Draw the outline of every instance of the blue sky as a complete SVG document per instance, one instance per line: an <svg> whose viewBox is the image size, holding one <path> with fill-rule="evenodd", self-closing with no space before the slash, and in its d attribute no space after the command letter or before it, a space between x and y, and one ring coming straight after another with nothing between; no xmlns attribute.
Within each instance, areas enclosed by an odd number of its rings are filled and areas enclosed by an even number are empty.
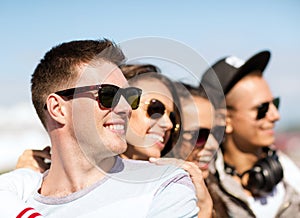
<svg viewBox="0 0 300 218"><path fill-rule="evenodd" d="M135 38L148 36L163 37L181 42L195 50L211 64L220 58L229 55L235 55L245 60L260 50L269 49L272 53L272 57L265 74L275 95L280 95L282 99L281 110L282 118L278 126L283 127L300 123L300 105L297 101L300 96L300 77L298 65L300 58L300 23L300 2L296 0L239 1L235 0L221 1L201 1L197 0L185 1L156 0L148 1L110 1L88 0L83 1L33 0L1 0L0 5L0 21L1 25L0 44L0 56L1 72L0 76L1 108L4 112L18 103L30 103L30 77L37 63L47 50L59 43L76 39L91 39L106 37L118 43ZM7 115L1 114L0 121Z"/></svg>
<svg viewBox="0 0 300 218"><path fill-rule="evenodd" d="M59 0L0 0L0 24L1 28L0 41L0 94L0 169L12 169L18 157L25 148L41 148L48 144L48 139L31 105L30 92L30 77L35 67L44 54L53 46L63 42L78 39L93 39L103 37L111 39L118 43L141 37L161 37L178 41L189 47L198 53L210 64L227 55L235 55L246 60L260 50L269 49L272 53L272 58L265 72L265 76L269 82L274 94L282 96L281 113L281 121L277 124L277 129L283 129L288 126L300 124L300 105L298 101L300 97L300 76L298 64L300 60L300 23L300 2L296 0L267 0L239 1L235 0L219 1L202 1L198 0L180 1L168 0L134 1L111 1L89 0L80 1L70 0L65 1Z"/></svg>

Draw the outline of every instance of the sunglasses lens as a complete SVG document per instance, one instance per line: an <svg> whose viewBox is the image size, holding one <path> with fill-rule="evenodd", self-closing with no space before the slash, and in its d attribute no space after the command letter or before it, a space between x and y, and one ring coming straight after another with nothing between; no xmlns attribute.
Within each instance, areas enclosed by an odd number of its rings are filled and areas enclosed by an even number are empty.
<svg viewBox="0 0 300 218"><path fill-rule="evenodd" d="M118 103L120 99L121 95L123 95L124 96L126 100L132 108L133 109L137 109L139 105L141 93L141 90L137 88L131 87L124 89L122 89L116 86L112 85L103 85L99 90L98 95L100 103L103 107L107 108L111 108L115 107Z"/></svg>
<svg viewBox="0 0 300 218"><path fill-rule="evenodd" d="M273 102L273 103L277 109L279 108L280 100L280 98L278 97L274 99Z"/></svg>
<svg viewBox="0 0 300 218"><path fill-rule="evenodd" d="M102 86L99 90L98 97L99 95L99 100L101 105L106 108L111 108L115 106L118 102L120 97L120 94L117 95L119 89L117 86L107 85L106 86Z"/></svg>
<svg viewBox="0 0 300 218"><path fill-rule="evenodd" d="M137 109L139 106L140 98L141 94L141 90L133 87L131 87L126 89L125 90L125 97L127 101L133 110Z"/></svg>
<svg viewBox="0 0 300 218"><path fill-rule="evenodd" d="M196 146L194 147L196 148L200 148L202 149L206 143L207 140L210 133L210 129L204 128L199 128L199 130L188 131L184 131L183 134L183 139Z"/></svg>
<svg viewBox="0 0 300 218"><path fill-rule="evenodd" d="M165 107L163 103L155 99L152 99L149 104L147 110L147 114L153 119L157 119L163 116L165 112Z"/></svg>
<svg viewBox="0 0 300 218"><path fill-rule="evenodd" d="M257 120L261 119L265 117L267 112L269 108L269 104L268 102L266 103L261 104L258 108L257 119Z"/></svg>
<svg viewBox="0 0 300 218"><path fill-rule="evenodd" d="M269 108L269 104L271 103L267 102L265 103L264 103L259 106L258 106L257 110L258 108L257 120L261 119L265 117L267 112L268 112ZM279 108L280 100L280 98L278 97L274 99L272 100L274 101L272 101L274 105L277 109Z"/></svg>
<svg viewBox="0 0 300 218"><path fill-rule="evenodd" d="M210 133L210 130L205 128L200 128L199 131L197 140L196 144L196 148L203 148L203 147L205 144L207 140Z"/></svg>

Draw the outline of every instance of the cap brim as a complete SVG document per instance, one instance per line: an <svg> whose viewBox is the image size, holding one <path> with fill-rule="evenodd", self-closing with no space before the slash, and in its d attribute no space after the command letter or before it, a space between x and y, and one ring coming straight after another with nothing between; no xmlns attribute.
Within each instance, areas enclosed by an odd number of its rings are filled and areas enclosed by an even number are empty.
<svg viewBox="0 0 300 218"><path fill-rule="evenodd" d="M229 92L234 85L245 76L250 73L256 70L262 71L260 72L263 73L269 61L271 54L269 51L263 51L261 52L256 54L246 61L245 64L238 69L231 81L228 85L227 88L227 90L224 90L225 95Z"/></svg>

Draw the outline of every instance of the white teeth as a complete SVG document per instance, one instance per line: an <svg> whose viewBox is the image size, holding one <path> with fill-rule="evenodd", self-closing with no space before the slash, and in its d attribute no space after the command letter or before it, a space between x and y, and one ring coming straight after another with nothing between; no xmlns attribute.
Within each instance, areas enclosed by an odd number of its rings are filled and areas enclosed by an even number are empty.
<svg viewBox="0 0 300 218"><path fill-rule="evenodd" d="M161 136L154 134L148 134L149 137L159 141L162 143L164 142L164 138Z"/></svg>
<svg viewBox="0 0 300 218"><path fill-rule="evenodd" d="M202 162L210 162L212 158L212 156L203 156L199 158L199 161Z"/></svg>
<svg viewBox="0 0 300 218"><path fill-rule="evenodd" d="M125 129L124 125L109 125L104 128L107 128L111 130L124 130Z"/></svg>

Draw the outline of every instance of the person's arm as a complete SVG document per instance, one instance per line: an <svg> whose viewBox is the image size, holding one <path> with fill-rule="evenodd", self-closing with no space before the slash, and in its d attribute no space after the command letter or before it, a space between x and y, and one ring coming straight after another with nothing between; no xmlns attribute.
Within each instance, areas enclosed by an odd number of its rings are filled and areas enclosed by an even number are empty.
<svg viewBox="0 0 300 218"><path fill-rule="evenodd" d="M198 217L213 217L213 202L205 183L204 179L202 175L202 171L194 163L173 158L150 158L149 161L153 163L155 163L159 165L170 164L180 167L189 173L196 191L196 196L198 200L197 203L198 209L199 207Z"/></svg>
<svg viewBox="0 0 300 218"><path fill-rule="evenodd" d="M28 217L31 215L35 217L42 217L36 210L26 203L27 198L32 194L34 190L36 190L40 183L42 179L42 175L33 171L30 169L18 169L2 175L0 177L0 200L1 204L0 205L1 217L15 217L19 218Z"/></svg>
<svg viewBox="0 0 300 218"><path fill-rule="evenodd" d="M34 171L42 173L49 169L50 165L50 163L48 162L44 162L47 160L51 160L50 147L48 146L41 150L33 150L29 149L24 151L22 155L19 158L16 167L17 169L22 168L28 168L34 170Z"/></svg>

